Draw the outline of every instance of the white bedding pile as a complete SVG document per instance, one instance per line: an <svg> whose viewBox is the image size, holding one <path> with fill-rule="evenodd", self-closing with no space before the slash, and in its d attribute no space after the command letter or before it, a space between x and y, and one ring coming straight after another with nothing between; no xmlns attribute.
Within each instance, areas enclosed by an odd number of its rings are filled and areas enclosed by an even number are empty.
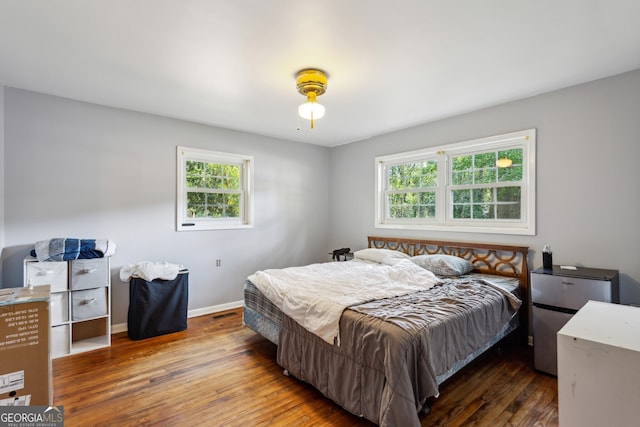
<svg viewBox="0 0 640 427"><path fill-rule="evenodd" d="M181 265L165 262L142 261L134 264L129 264L122 267L120 271L120 280L127 283L132 277L137 276L147 281L152 281L156 279L169 280L175 279L179 273L185 267Z"/></svg>
<svg viewBox="0 0 640 427"><path fill-rule="evenodd" d="M377 299L398 296L429 289L436 285L440 280L432 273L406 259L391 266L372 262L354 260L347 262L333 262L281 269L272 269L257 272L248 279L282 311L305 328L331 344L339 343L339 320L345 308Z"/></svg>

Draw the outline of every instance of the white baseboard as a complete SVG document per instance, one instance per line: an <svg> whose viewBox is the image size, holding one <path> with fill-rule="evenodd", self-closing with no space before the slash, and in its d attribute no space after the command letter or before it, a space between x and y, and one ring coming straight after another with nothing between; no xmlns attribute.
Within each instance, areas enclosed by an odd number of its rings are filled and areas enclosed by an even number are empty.
<svg viewBox="0 0 640 427"><path fill-rule="evenodd" d="M244 301L240 300L241 301L237 301L218 305L201 308L196 309L188 310L187 317L189 318L201 316L220 312L228 310L242 307ZM112 325L111 329L111 333L114 334L128 331L127 323L118 324Z"/></svg>

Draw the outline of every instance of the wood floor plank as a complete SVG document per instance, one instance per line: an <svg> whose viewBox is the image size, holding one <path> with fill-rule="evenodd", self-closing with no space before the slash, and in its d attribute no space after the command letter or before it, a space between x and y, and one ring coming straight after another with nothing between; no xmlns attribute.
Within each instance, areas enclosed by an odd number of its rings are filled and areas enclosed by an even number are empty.
<svg viewBox="0 0 640 427"><path fill-rule="evenodd" d="M276 362L276 346L242 325L240 309L189 319L187 331L132 342L125 334L114 335L111 347L53 360L54 404L65 406L65 426L164 426L189 425L216 426L373 426L373 424L347 412L307 384L286 376ZM440 389L440 397L434 400L430 413L421 417L422 426L476 425L481 426L557 426L557 383L555 378L533 371L531 349L513 340L507 340L501 344L501 351L491 350L443 384Z"/></svg>

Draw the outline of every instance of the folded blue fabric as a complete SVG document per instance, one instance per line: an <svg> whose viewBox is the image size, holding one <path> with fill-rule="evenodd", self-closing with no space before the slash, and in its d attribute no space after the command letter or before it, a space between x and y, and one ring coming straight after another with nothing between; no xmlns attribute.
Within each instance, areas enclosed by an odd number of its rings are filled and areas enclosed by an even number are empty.
<svg viewBox="0 0 640 427"><path fill-rule="evenodd" d="M78 259L82 259L112 256L115 252L115 244L107 240L95 239L56 238L55 238L52 239L36 242L35 249L35 255L40 262L53 261L66 261Z"/></svg>
<svg viewBox="0 0 640 427"><path fill-rule="evenodd" d="M87 259L100 258L104 257L104 254L100 251L94 250L91 250L87 251L81 251L78 257L78 259ZM37 258L37 254L35 249L30 250L30 255L35 258Z"/></svg>

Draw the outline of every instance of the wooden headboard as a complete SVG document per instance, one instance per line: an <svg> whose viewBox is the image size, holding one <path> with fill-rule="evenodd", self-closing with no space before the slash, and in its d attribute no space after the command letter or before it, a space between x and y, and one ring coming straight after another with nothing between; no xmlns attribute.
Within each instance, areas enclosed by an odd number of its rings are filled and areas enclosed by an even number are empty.
<svg viewBox="0 0 640 427"><path fill-rule="evenodd" d="M521 323L525 323L523 329L529 333L529 315L528 310L529 288L528 247L497 244L443 241L416 239L368 236L368 247L373 248L399 250L411 256L431 254L443 254L454 255L466 259L474 265L474 272L488 274L519 278L521 286L521 298L523 302L521 309Z"/></svg>

